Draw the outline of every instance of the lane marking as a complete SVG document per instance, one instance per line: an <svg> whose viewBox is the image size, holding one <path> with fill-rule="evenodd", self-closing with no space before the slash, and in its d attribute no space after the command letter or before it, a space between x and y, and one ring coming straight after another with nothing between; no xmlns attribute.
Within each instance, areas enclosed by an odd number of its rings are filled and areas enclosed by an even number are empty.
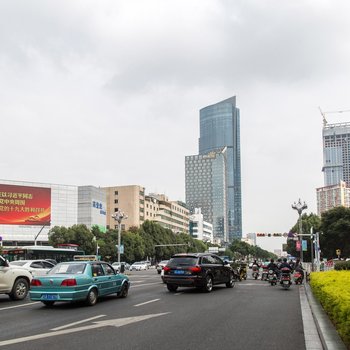
<svg viewBox="0 0 350 350"><path fill-rule="evenodd" d="M0 311L5 310L16 308L22 307L26 306L41 303L39 302L30 302L32 303L28 303L14 306L1 308Z"/></svg>
<svg viewBox="0 0 350 350"><path fill-rule="evenodd" d="M94 322L94 324L65 330L61 330L52 332L33 335L20 338L16 338L3 341L0 341L0 347L30 341L52 337L62 335L99 328L109 326L120 327L152 318L161 316L169 314L169 311L164 313L154 314L116 319Z"/></svg>
<svg viewBox="0 0 350 350"><path fill-rule="evenodd" d="M107 315L100 315L86 319L78 321L68 324L58 327L50 329L53 331L57 331L72 326L86 322L99 318L106 316Z"/></svg>
<svg viewBox="0 0 350 350"><path fill-rule="evenodd" d="M176 296L184 294L184 292L178 292L173 295Z"/></svg>
<svg viewBox="0 0 350 350"><path fill-rule="evenodd" d="M148 301L138 304L134 305L134 307L136 307L144 305L155 302L161 300L159 299L156 299Z"/></svg>

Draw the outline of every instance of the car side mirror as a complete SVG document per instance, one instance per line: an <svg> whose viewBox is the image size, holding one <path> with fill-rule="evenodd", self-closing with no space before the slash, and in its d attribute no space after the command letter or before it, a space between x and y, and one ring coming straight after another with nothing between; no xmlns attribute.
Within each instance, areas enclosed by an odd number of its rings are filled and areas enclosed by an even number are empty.
<svg viewBox="0 0 350 350"><path fill-rule="evenodd" d="M229 263L226 259L224 262L224 265L229 265Z"/></svg>

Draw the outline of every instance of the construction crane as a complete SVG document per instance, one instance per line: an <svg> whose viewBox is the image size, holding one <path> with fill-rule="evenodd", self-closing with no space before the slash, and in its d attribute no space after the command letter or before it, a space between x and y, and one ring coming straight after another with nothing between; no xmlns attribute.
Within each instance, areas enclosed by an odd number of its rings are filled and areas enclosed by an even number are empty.
<svg viewBox="0 0 350 350"><path fill-rule="evenodd" d="M320 107L319 108L320 112L323 118L323 125L325 126L327 125L326 114L342 113L349 112L350 112L350 109L346 110L330 111L322 111Z"/></svg>

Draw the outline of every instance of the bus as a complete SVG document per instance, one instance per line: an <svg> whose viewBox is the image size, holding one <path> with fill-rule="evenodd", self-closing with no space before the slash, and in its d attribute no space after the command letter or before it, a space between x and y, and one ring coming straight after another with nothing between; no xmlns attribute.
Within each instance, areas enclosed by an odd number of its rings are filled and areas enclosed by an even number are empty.
<svg viewBox="0 0 350 350"><path fill-rule="evenodd" d="M61 247L55 248L51 246L22 246L24 247L8 248L6 250L6 257L9 261L24 260L49 259L55 260L57 262L72 261L75 255L84 255L84 251L74 248L65 247Z"/></svg>

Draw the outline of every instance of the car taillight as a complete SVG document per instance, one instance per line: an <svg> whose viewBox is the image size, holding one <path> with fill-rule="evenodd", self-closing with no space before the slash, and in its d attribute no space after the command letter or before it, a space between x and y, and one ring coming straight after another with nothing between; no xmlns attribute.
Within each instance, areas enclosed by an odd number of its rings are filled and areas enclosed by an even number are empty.
<svg viewBox="0 0 350 350"><path fill-rule="evenodd" d="M190 267L189 270L194 273L199 273L201 271L201 267L197 266L193 266L195 267Z"/></svg>
<svg viewBox="0 0 350 350"><path fill-rule="evenodd" d="M31 284L31 286L41 286L42 285L40 280L36 279L32 279Z"/></svg>
<svg viewBox="0 0 350 350"><path fill-rule="evenodd" d="M167 266L166 265L163 269L165 273L170 271L171 269L171 268Z"/></svg>
<svg viewBox="0 0 350 350"><path fill-rule="evenodd" d="M62 281L61 286L68 286L66 287L72 286L76 286L77 284L76 279L66 279Z"/></svg>

